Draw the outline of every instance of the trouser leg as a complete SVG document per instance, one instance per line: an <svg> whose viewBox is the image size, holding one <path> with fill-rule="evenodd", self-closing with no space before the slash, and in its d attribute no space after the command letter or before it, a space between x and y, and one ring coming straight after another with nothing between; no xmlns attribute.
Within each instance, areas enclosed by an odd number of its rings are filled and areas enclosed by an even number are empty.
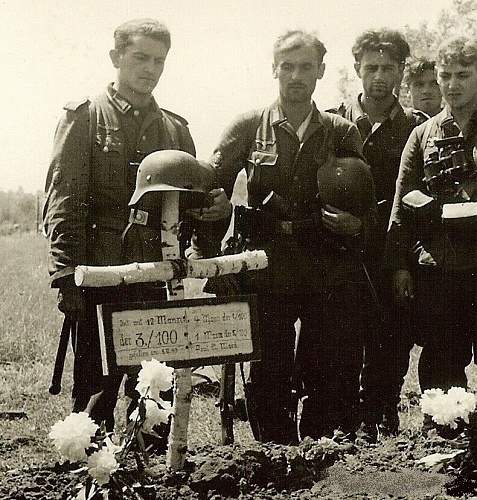
<svg viewBox="0 0 477 500"><path fill-rule="evenodd" d="M321 309L314 313L321 316L319 326L316 318L312 318L316 326L311 329L315 334L313 345L313 357L309 364L310 369L304 373L305 389L309 397L304 403L300 427L301 438L307 435L315 438L331 433L338 428L347 433L355 431L359 423L359 376L362 364L363 326L360 312L362 305L362 287L360 283L346 282L330 291L322 300Z"/></svg>
<svg viewBox="0 0 477 500"><path fill-rule="evenodd" d="M111 432L114 428L114 411L121 382L123 377L122 373L107 376L103 376L96 315L95 310L90 308L87 319L78 322L72 339L75 357L73 371L73 388L72 395L74 412L86 411L97 424L105 421L106 429Z"/></svg>
<svg viewBox="0 0 477 500"><path fill-rule="evenodd" d="M296 423L290 418L291 404L291 382L295 337L296 306L294 299L286 296L272 295L260 295L258 301L259 320L261 335L261 361L251 362L250 371L250 381L247 393L247 404L249 409L253 408L253 415L250 415L252 427L255 428L255 437L263 442L272 441L285 444L297 442Z"/></svg>
<svg viewBox="0 0 477 500"><path fill-rule="evenodd" d="M363 366L361 373L361 401L364 423L371 427L380 423L384 414L393 430L397 430L399 422L397 409L404 377L407 372L409 364L409 354L414 342L411 327L411 312L409 307L399 307L395 304L392 294L390 277L380 273L374 277L374 282L377 286L381 309L371 306L367 318L368 328L365 336Z"/></svg>
<svg viewBox="0 0 477 500"><path fill-rule="evenodd" d="M438 388L446 390L453 386L467 387L467 380L464 369L470 363L472 356L472 345L475 332L475 293L474 278L466 274L447 274L440 271L418 273L416 278L417 288L416 293L418 302L416 306L421 312L419 326L423 334L423 347L419 364L419 374L421 389Z"/></svg>

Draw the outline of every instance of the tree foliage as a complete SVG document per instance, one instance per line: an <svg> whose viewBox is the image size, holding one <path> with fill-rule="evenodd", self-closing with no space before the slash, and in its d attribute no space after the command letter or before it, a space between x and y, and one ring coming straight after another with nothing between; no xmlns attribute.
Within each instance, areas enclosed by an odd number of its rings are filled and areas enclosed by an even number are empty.
<svg viewBox="0 0 477 500"><path fill-rule="evenodd" d="M24 192L20 187L17 191L0 191L0 235L9 233L15 231L23 231L36 229L39 222L40 211L42 203L43 197L42 193L33 194Z"/></svg>

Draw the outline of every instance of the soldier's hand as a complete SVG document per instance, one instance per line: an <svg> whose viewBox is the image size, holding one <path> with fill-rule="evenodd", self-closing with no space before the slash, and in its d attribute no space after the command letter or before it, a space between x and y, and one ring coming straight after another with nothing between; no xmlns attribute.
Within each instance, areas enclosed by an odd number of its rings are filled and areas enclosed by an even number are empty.
<svg viewBox="0 0 477 500"><path fill-rule="evenodd" d="M361 219L348 212L339 209L330 205L325 205L325 207L321 209L323 227L340 236L355 236L360 233L362 225Z"/></svg>
<svg viewBox="0 0 477 500"><path fill-rule="evenodd" d="M222 188L210 190L209 194L213 201L212 205L208 208L196 209L192 209L188 211L194 218L200 220L208 222L212 222L228 218L231 214L232 210L232 205L225 192Z"/></svg>
<svg viewBox="0 0 477 500"><path fill-rule="evenodd" d="M413 281L410 271L401 269L395 272L393 276L393 288L395 300L402 305L406 305L410 299L414 299L414 292Z"/></svg>
<svg viewBox="0 0 477 500"><path fill-rule="evenodd" d="M81 319L85 313L85 299L80 288L72 286L68 287L60 288L58 295L58 309L67 316L68 316L72 319Z"/></svg>

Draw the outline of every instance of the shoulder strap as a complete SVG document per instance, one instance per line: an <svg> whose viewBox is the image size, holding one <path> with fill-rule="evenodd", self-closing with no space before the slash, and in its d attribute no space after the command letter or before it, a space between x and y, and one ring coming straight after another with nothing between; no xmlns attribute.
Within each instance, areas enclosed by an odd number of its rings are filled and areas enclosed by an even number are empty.
<svg viewBox="0 0 477 500"><path fill-rule="evenodd" d="M268 134L269 120L269 113L267 113L267 108L263 108L262 110L258 110L254 119L254 128L256 129L255 136L255 144L251 147L261 144L264 148L267 143L276 142L275 134L272 127L272 135Z"/></svg>

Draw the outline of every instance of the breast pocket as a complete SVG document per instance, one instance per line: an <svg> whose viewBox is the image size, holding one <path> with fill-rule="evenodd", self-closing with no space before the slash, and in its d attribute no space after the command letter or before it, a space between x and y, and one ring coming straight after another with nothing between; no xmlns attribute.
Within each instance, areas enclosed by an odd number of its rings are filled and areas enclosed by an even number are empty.
<svg viewBox="0 0 477 500"><path fill-rule="evenodd" d="M253 151L248 160L247 170L249 195L261 195L265 196L272 190L276 190L279 185L280 179L278 164L278 154L262 151Z"/></svg>
<svg viewBox="0 0 477 500"><path fill-rule="evenodd" d="M94 157L94 180L102 186L117 187L125 184L125 157L124 150L125 146L121 136L119 128L110 128L102 126L98 124L97 129Z"/></svg>

